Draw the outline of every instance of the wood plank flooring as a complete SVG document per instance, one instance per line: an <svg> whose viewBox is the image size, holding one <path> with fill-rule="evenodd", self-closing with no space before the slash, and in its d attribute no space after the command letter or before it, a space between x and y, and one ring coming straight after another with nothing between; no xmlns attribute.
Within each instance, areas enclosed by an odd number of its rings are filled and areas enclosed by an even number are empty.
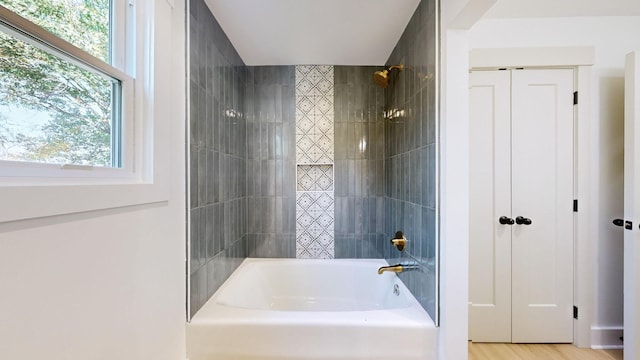
<svg viewBox="0 0 640 360"><path fill-rule="evenodd" d="M623 360L622 350L595 350L578 348L570 344L513 344L491 343L475 343L469 342L469 360L553 360L557 359L564 360Z"/></svg>

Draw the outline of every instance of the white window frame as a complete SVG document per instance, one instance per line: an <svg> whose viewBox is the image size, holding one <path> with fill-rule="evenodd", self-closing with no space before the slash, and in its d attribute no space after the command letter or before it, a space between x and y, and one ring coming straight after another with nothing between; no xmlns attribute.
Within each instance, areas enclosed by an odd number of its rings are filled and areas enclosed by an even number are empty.
<svg viewBox="0 0 640 360"><path fill-rule="evenodd" d="M112 38L119 45L112 53L113 66L98 59L75 46L8 10L0 12L0 19L15 30L12 34L23 40L27 37L36 40L36 45L50 53L55 49L55 53L83 67L96 69L121 81L122 91L122 138L122 168L108 168L77 165L62 165L7 161L0 161L0 198L3 204L0 208L0 223L5 222L166 201L168 197L168 169L158 161L168 155L158 144L161 135L154 125L154 74L157 60L163 62L156 47L155 6L153 1L114 0L112 12L113 31Z"/></svg>

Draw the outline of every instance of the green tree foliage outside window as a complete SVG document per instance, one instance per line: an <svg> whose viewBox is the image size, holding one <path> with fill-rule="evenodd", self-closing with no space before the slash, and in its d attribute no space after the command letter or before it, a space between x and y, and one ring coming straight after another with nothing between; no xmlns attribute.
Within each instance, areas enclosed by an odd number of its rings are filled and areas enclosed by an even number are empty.
<svg viewBox="0 0 640 360"><path fill-rule="evenodd" d="M1 31L0 36L0 159L53 163L105 166L113 166L111 144L113 100L113 80L64 60ZM109 62L110 51L109 36L110 0L0 0L1 5L104 61ZM30 126L15 126L16 121L20 123Z"/></svg>

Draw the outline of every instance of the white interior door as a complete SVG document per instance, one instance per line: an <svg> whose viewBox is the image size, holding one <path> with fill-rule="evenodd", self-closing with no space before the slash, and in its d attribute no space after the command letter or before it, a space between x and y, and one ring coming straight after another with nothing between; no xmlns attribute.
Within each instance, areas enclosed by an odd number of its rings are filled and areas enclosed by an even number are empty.
<svg viewBox="0 0 640 360"><path fill-rule="evenodd" d="M471 121L470 128L470 240L469 339L480 342L572 342L573 338L573 114L573 70L546 70L480 71L471 73L470 106ZM503 216L516 224L499 220Z"/></svg>
<svg viewBox="0 0 640 360"><path fill-rule="evenodd" d="M567 69L549 70L517 70L512 73L512 202L514 218L523 217L532 221L530 225L522 224L513 226L512 258L512 341L541 343L552 342L573 342L573 120L573 70Z"/></svg>
<svg viewBox="0 0 640 360"><path fill-rule="evenodd" d="M470 233L469 316L469 339L478 342L511 342L511 226L497 222L501 216L511 217L511 130L510 107L510 71L485 71L470 73L470 113L473 114L470 124L470 171L472 175L470 183L470 208L469 229Z"/></svg>
<svg viewBox="0 0 640 360"><path fill-rule="evenodd" d="M624 214L626 220L631 222L631 229L626 228L624 232L624 346L624 360L637 360L640 356L640 232L637 227L640 220L640 174L640 74L640 53L636 52L628 55L626 59L625 90L625 142L624 171Z"/></svg>

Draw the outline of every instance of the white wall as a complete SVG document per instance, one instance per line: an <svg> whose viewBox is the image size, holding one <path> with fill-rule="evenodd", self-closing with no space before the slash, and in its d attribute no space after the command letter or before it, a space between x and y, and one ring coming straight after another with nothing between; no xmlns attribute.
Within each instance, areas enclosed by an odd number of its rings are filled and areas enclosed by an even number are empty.
<svg viewBox="0 0 640 360"><path fill-rule="evenodd" d="M170 157L160 163L169 168L171 188L168 202L116 209L4 223L0 223L0 359L103 359L107 360L128 359L185 359L185 282L184 85L184 1L175 0L173 9L168 1L155 1L156 23L156 75L149 96L153 96L154 125L161 134L156 145L169 149ZM2 207L10 207L16 204L4 202Z"/></svg>
<svg viewBox="0 0 640 360"><path fill-rule="evenodd" d="M439 218L439 312L440 316L439 341L439 359L448 360L460 360L468 358L468 248L468 210L469 170L468 63L468 30L496 0L450 0L440 2L440 71L438 99L439 109L439 190L438 194Z"/></svg>
<svg viewBox="0 0 640 360"><path fill-rule="evenodd" d="M440 208L439 213L440 259L439 285L440 297L439 302L440 310L439 359L467 359L468 309L467 303L468 295L468 175L469 168L468 159L469 136L468 115L468 97L466 93L468 86L468 64L466 31L446 29L442 37L443 41L442 48L441 89L439 165Z"/></svg>
<svg viewBox="0 0 640 360"><path fill-rule="evenodd" d="M479 21L469 32L470 49L487 48L589 46L595 47L595 63L592 69L591 90L591 140L593 149L591 189L594 221L597 234L593 238L593 248L596 283L593 306L592 325L596 330L603 327L622 328L622 229L611 225L611 219L622 217L623 207L623 110L624 60L627 53L640 48L640 17L584 17L580 18L513 19L487 19ZM602 341L601 345L615 345L616 336L609 336L609 339L598 340L598 331L594 331L595 341Z"/></svg>

